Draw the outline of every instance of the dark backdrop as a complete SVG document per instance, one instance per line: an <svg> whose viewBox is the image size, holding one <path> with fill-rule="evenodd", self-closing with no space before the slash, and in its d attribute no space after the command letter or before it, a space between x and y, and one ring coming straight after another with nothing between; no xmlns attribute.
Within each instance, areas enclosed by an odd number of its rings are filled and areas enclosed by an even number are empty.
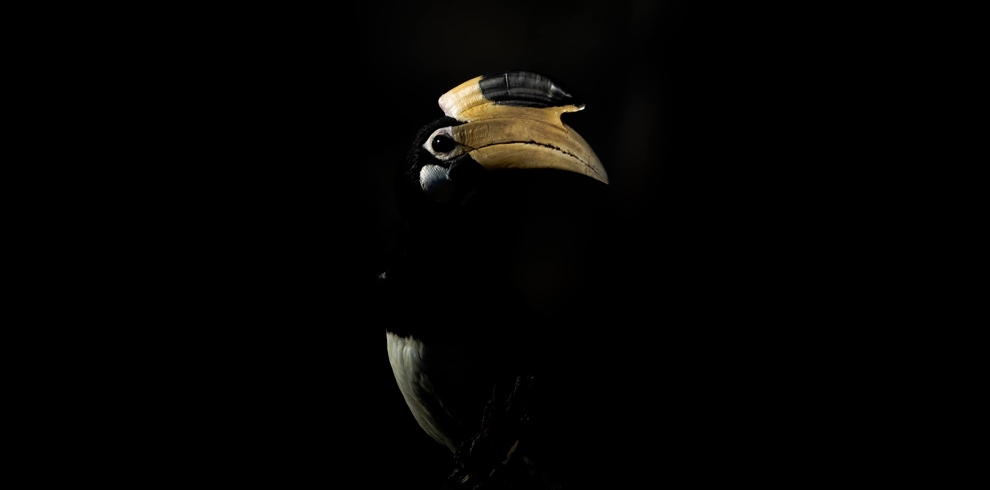
<svg viewBox="0 0 990 490"><path fill-rule="evenodd" d="M134 301L154 336L150 373L140 373L144 431L130 436L157 449L145 462L151 479L187 479L204 469L213 481L286 483L292 479L334 484L357 477L360 486L437 488L452 466L449 453L419 430L399 394L381 346L380 303L369 287L391 248L398 221L390 180L419 126L440 115L437 97L465 80L494 71L523 68L557 78L588 105L567 120L593 147L609 173L618 225L606 255L620 287L604 284L601 301L613 311L608 325L588 325L588 335L622 335L628 347L598 354L602 363L633 359L624 389L638 393L626 423L652 451L630 455L629 464L647 478L721 478L726 472L710 469L758 447L777 447L749 471L759 473L774 458L798 446L784 433L815 402L795 394L782 409L778 397L817 376L808 370L780 369L810 338L776 330L808 299L794 272L813 237L798 226L812 211L782 198L802 191L778 183L806 176L786 170L800 137L787 100L804 75L790 71L791 55L766 57L766 47L790 41L765 29L773 23L750 9L712 10L676 1L366 3L325 9L188 12L155 28L155 40L136 50L141 109L152 123L133 131L144 158L141 176L157 192L136 220L146 225L147 261L154 288ZM804 150L803 159L817 162L817 152ZM598 448L611 454L630 448Z"/></svg>

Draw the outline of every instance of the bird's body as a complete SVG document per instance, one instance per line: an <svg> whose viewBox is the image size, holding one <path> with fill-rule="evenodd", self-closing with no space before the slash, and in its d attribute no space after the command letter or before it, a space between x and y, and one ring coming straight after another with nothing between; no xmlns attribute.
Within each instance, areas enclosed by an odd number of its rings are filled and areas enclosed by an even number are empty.
<svg viewBox="0 0 990 490"><path fill-rule="evenodd" d="M451 406L450 397L443 397L445 392L454 389L463 383L463 361L458 357L458 350L443 346L431 346L412 336L403 337L391 332L387 332L387 346L390 363L399 388L415 419L428 435L455 452L461 441L466 438L467 430L459 421L461 417L456 408Z"/></svg>
<svg viewBox="0 0 990 490"><path fill-rule="evenodd" d="M590 272L601 260L595 248L607 175L589 145L569 127L560 123L560 115L584 107L548 78L525 72L505 72L470 80L439 99L446 116L426 125L420 132L396 181L397 201L407 225L399 238L395 255L378 283L389 307L386 336L389 359L398 386L417 423L433 438L455 453L480 433L485 409L523 376L533 376L546 389L572 371L569 339L579 337L580 322L598 315ZM536 448L523 446L517 453L536 454Z"/></svg>

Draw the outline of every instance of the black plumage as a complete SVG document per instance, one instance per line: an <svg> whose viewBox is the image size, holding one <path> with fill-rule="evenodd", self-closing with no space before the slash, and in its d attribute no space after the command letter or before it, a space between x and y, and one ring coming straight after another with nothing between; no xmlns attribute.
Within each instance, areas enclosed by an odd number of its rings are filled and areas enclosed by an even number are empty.
<svg viewBox="0 0 990 490"><path fill-rule="evenodd" d="M462 123L447 116L424 126L415 138L405 163L396 176L396 197L404 223L394 253L378 281L378 291L388 310L381 312L388 332L443 349L448 359L452 352L457 359L442 366L457 366L456 380L446 372L428 372L432 389L461 424L452 437L458 440L459 458L482 431L482 420L502 420L484 416L486 408L497 404L522 413L527 420L524 437L517 422L496 422L494 432L506 436L499 461L505 460L505 451L518 440L516 458L524 456L553 478L563 478L568 433L585 415L574 410L594 362L588 363L583 349L589 349L585 330L608 315L607 306L595 300L608 270L609 258L597 254L609 237L610 214L607 185L579 173L539 168L487 170L466 154L441 163L423 146L437 129ZM425 192L420 178L423 167L440 163L447 171L451 189L440 203ZM406 399L415 413L417 402ZM515 392L515 405L508 401Z"/></svg>

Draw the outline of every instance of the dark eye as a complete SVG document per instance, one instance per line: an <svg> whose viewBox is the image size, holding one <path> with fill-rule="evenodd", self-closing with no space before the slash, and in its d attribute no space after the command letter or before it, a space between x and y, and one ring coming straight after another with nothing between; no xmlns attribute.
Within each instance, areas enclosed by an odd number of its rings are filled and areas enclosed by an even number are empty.
<svg viewBox="0 0 990 490"><path fill-rule="evenodd" d="M455 149L455 145L454 141L450 138L444 135L438 135L434 137L431 143L431 147L435 153L447 153Z"/></svg>

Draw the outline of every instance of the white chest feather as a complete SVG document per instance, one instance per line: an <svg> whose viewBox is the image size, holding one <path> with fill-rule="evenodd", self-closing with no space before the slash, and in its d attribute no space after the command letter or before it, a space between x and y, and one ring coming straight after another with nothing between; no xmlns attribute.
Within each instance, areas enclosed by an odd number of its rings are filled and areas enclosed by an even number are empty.
<svg viewBox="0 0 990 490"><path fill-rule="evenodd" d="M442 394L451 387L451 374L459 371L442 351L427 346L412 337L404 338L387 331L387 347L389 360L399 388L415 419L427 434L453 451L457 450L463 430L455 417L451 413L453 408L444 404Z"/></svg>

